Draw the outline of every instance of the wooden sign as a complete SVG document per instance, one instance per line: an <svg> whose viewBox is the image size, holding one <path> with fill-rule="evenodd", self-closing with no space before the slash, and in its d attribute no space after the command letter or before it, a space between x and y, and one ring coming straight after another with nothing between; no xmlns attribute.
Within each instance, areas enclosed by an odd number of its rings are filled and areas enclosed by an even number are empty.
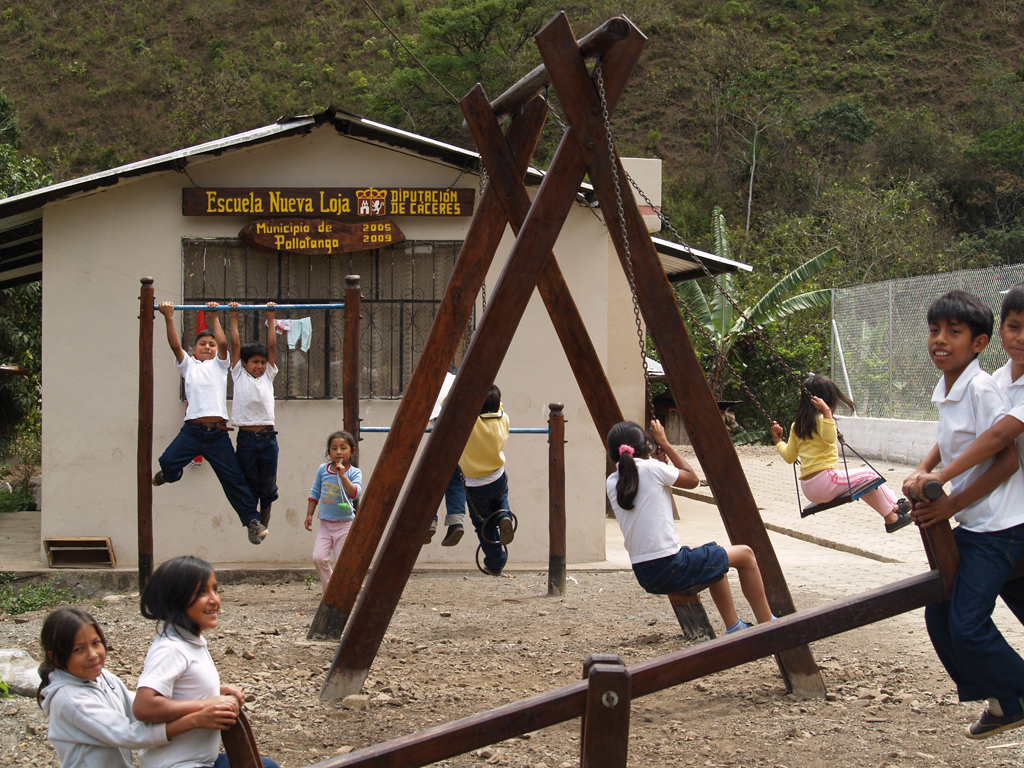
<svg viewBox="0 0 1024 768"><path fill-rule="evenodd" d="M374 249L405 240L405 236L394 223L386 219L368 222L346 223L324 219L279 218L254 221L240 231L239 238L248 245L268 251L284 251L309 255L327 255L339 253Z"/></svg>
<svg viewBox="0 0 1024 768"><path fill-rule="evenodd" d="M184 216L321 216L374 218L386 216L472 216L476 189L470 188L372 188L206 188L190 187L182 189L182 212Z"/></svg>

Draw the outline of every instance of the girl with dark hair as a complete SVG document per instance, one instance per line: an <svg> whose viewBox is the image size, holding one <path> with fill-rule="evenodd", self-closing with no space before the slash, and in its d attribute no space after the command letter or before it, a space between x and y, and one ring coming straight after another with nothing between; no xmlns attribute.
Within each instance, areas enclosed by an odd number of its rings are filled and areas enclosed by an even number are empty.
<svg viewBox="0 0 1024 768"><path fill-rule="evenodd" d="M332 563L337 563L354 520L357 503L362 486L362 471L352 464L356 451L357 442L353 435L346 431L336 431L327 438L326 457L330 460L319 466L308 499L305 529L312 531L314 513L319 505L319 524L312 554L313 562L321 581L322 589L325 592L333 571Z"/></svg>
<svg viewBox="0 0 1024 768"><path fill-rule="evenodd" d="M749 627L737 616L728 579L724 577L732 566L737 569L741 588L759 623L773 619L753 550L744 545L722 547L713 542L694 549L679 544L679 538L673 518L671 487L694 488L699 484L698 476L668 441L662 425L653 419L650 429L651 435L671 465L650 457L650 446L641 427L633 422L621 422L611 429L607 438L608 457L618 468L607 478L606 491L623 534L634 573L641 587L653 594L668 594L716 579L709 591L729 633Z"/></svg>
<svg viewBox="0 0 1024 768"><path fill-rule="evenodd" d="M215 573L210 564L194 556L182 556L163 563L153 574L141 596L141 612L144 617L161 621L157 636L149 648L138 683L132 712L141 722L166 723L200 710L214 701L226 717L221 730L227 729L235 720L244 700L243 692L237 687L222 684L202 633L218 626L221 601ZM193 730L170 742L139 753L139 763L144 768L229 768L227 757L219 752L221 737L215 730ZM262 757L264 768L279 768L273 760Z"/></svg>
<svg viewBox="0 0 1024 768"><path fill-rule="evenodd" d="M823 503L833 500L853 485L879 477L871 468L854 469L847 473L839 471L838 452L838 431L832 414L835 408L841 405L854 412L856 404L843 393L831 378L818 374L811 374L806 380L788 442L782 442L783 428L775 421L771 427L772 438L778 452L786 462L791 464L799 458L801 463L800 486L804 494L813 503ZM912 522L910 503L905 499L898 499L884 484L860 497L883 517L886 533L894 533Z"/></svg>
<svg viewBox="0 0 1024 768"><path fill-rule="evenodd" d="M131 750L155 748L168 743L170 739L189 730L227 728L234 720L234 712L210 703L195 711L166 723L152 724L141 723L131 714L134 695L119 678L104 669L107 647L102 629L90 614L78 607L64 607L51 612L43 623L40 641L45 657L39 668L40 684L37 699L49 719L48 736L56 751L62 768L133 768Z"/></svg>

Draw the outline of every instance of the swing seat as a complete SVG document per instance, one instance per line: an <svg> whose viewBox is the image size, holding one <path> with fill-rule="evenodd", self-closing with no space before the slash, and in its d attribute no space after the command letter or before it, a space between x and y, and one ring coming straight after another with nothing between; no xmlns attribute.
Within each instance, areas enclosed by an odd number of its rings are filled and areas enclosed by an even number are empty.
<svg viewBox="0 0 1024 768"><path fill-rule="evenodd" d="M885 479L879 476L853 485L830 501L808 505L801 510L801 518L805 518L811 515L858 500L864 495L884 484Z"/></svg>

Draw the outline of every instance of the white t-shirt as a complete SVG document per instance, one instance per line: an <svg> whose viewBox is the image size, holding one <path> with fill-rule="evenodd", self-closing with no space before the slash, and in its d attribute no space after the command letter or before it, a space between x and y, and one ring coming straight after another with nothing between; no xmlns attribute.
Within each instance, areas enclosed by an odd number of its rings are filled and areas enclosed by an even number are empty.
<svg viewBox="0 0 1024 768"><path fill-rule="evenodd" d="M1012 361L1008 361L1005 365L992 374L994 380L1006 396L1010 405L1009 415L1024 423L1024 376L1019 377L1015 382L1011 378L1012 373L1011 369ZM1019 457L1024 458L1024 432L1016 438L1016 445Z"/></svg>
<svg viewBox="0 0 1024 768"><path fill-rule="evenodd" d="M613 472L607 479L606 491L613 510L623 534L625 546L633 564L644 562L676 554L680 548L678 535L673 518L673 506L670 489L679 477L679 469L673 466L654 459L636 460L639 480L638 490L632 510L624 510L618 504L616 490L618 471Z"/></svg>
<svg viewBox="0 0 1024 768"><path fill-rule="evenodd" d="M220 678L208 649L206 640L172 625L164 625L149 649L136 688L149 688L166 697L177 700L204 699L220 695ZM214 765L220 749L221 734L219 730L193 729L177 736L165 746L139 751L138 755L141 768L194 768Z"/></svg>
<svg viewBox="0 0 1024 768"><path fill-rule="evenodd" d="M932 401L939 409L938 444L942 461L947 465L966 450L976 438L1010 412L1006 398L993 378L982 370L976 359L969 364L947 394L944 378L940 379L932 395ZM1001 530L1024 523L1024 479L1019 469L1014 475L987 496L983 497L956 514L955 519L967 530L980 533ZM952 493L959 492L974 482L992 465L992 458L951 479Z"/></svg>
<svg viewBox="0 0 1024 768"><path fill-rule="evenodd" d="M255 378L247 372L240 360L230 369L234 385L232 407L232 422L238 426L270 426L274 424L275 416L275 406L273 382L279 369L269 362L262 377Z"/></svg>
<svg viewBox="0 0 1024 768"><path fill-rule="evenodd" d="M184 419L187 421L204 417L217 416L227 420L226 388L227 382L227 374L230 364L228 359L217 356L207 361L199 361L190 355L185 355L182 361L174 363L184 379L185 395L188 405Z"/></svg>

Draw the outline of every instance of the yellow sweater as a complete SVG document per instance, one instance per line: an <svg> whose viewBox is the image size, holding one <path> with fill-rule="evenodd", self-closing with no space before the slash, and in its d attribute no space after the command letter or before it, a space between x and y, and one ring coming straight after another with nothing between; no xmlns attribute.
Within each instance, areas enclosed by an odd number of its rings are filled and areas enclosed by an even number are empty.
<svg viewBox="0 0 1024 768"><path fill-rule="evenodd" d="M834 419L825 419L823 415L819 415L815 424L814 434L808 439L798 438L791 425L788 443L776 442L776 450L786 462L792 464L798 457L801 462L801 479L826 469L838 469L837 428Z"/></svg>
<svg viewBox="0 0 1024 768"><path fill-rule="evenodd" d="M503 450L509 436L509 418L500 407L498 412L481 414L478 418L458 464L467 478L483 477L496 471L505 465Z"/></svg>

